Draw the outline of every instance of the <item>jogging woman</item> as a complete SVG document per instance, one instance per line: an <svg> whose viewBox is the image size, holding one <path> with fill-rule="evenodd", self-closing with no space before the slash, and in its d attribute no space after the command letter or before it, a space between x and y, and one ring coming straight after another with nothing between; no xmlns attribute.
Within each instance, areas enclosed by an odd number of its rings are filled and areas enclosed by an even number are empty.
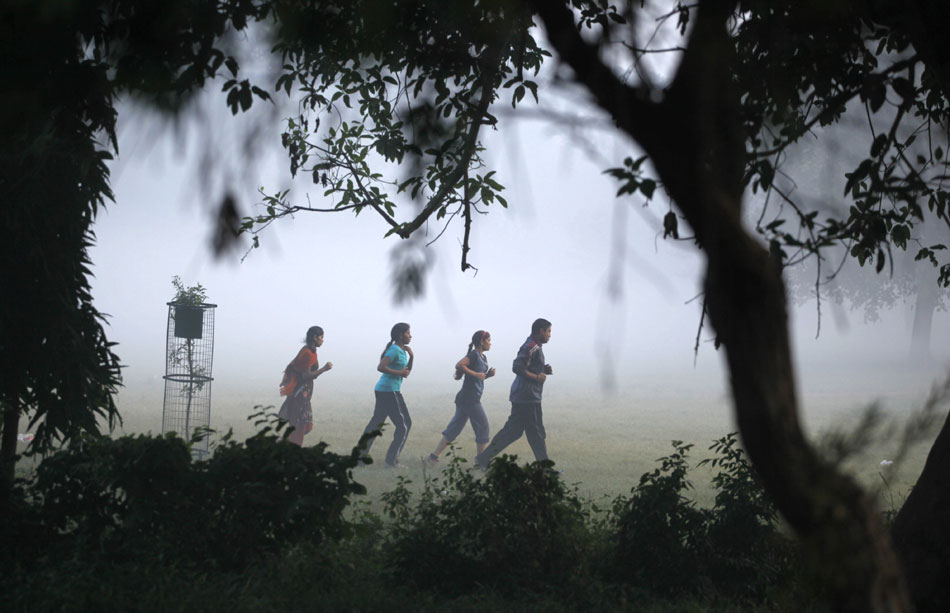
<svg viewBox="0 0 950 613"><path fill-rule="evenodd" d="M313 425L311 401L314 381L319 376L333 367L332 362L328 362L321 368L318 361L317 350L324 343L324 330L319 326L312 326L306 331L305 344L294 359L285 369L280 388L280 395L287 397L280 409L278 416L290 424L285 436L286 439L302 447L304 436L312 430Z"/></svg>
<svg viewBox="0 0 950 613"><path fill-rule="evenodd" d="M398 460L411 427L411 419L401 392L402 381L410 374L413 364L413 351L408 347L411 340L410 325L405 323L396 323L391 330L391 338L381 355L377 370L382 373L375 387L375 407L373 416L364 430L365 435L381 429L387 418L393 422L395 429L393 439L386 454L385 465L390 468L405 468ZM367 457L375 439L375 436L364 441L363 458Z"/></svg>
<svg viewBox="0 0 950 613"><path fill-rule="evenodd" d="M455 397L455 414L443 432L442 437L435 450L422 460L428 466L433 466L439 463L439 457L446 447L458 437L466 423L470 421L475 434L475 438L478 454L484 451L490 439L489 423L481 402L485 379L494 376L496 370L489 367L484 353L491 349L491 335L482 329L474 333L465 356L455 366L456 371L455 378L460 379L464 377L462 387Z"/></svg>

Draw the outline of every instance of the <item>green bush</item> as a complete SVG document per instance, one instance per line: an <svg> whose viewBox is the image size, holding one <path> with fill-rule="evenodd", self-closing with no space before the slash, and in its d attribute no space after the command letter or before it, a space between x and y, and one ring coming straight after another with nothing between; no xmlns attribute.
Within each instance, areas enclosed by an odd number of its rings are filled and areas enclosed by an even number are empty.
<svg viewBox="0 0 950 613"><path fill-rule="evenodd" d="M348 528L342 513L352 495L365 493L365 488L351 480L358 456L341 456L327 452L325 443L305 448L286 443L268 426L241 444L226 435L208 461L193 461L187 443L171 434L164 436L87 437L41 462L22 512L38 517L32 531L48 543L47 549L61 549L77 556L100 557L119 563L145 555L173 561L177 564L238 570L291 544L314 544L343 535Z"/></svg>
<svg viewBox="0 0 950 613"><path fill-rule="evenodd" d="M658 460L660 467L643 475L629 498L619 498L615 503L613 514L617 534L610 574L616 580L651 594L665 596L688 594L754 601L761 601L779 581L790 565L791 545L777 530L775 508L767 497L733 433L713 442L710 448L716 455L698 464L720 469L711 481L717 492L713 509L699 509L683 494L692 487L687 477L689 445L673 440L674 453Z"/></svg>
<svg viewBox="0 0 950 613"><path fill-rule="evenodd" d="M771 586L775 585L788 569L791 550L787 539L776 530L776 509L762 488L734 433L730 433L714 442L710 449L718 456L700 461L699 466L706 465L720 469L711 482L717 491L712 512L708 515L707 532L710 558L706 565L709 577L717 592L735 598L761 599Z"/></svg>
<svg viewBox="0 0 950 613"><path fill-rule="evenodd" d="M674 453L659 459L660 467L643 475L629 498L618 498L614 506L613 513L616 519L616 542L612 558L611 572L612 578L641 589L664 595L698 591L705 578L701 570L701 562L707 548L705 529L708 512L699 509L682 494L692 487L687 478L687 455L692 445L673 440Z"/></svg>
<svg viewBox="0 0 950 613"><path fill-rule="evenodd" d="M718 470L712 482L717 491L713 509L699 509L687 498L690 446L674 440L672 451L606 514L563 484L549 462L518 466L513 457L500 456L485 475L465 469L463 460L453 456L442 474L426 480L421 496L414 495L404 477L382 498L385 521L366 500L350 501L365 490L351 478L359 457L329 454L323 444L304 449L281 441L269 414L260 433L238 444L225 435L208 461L193 462L187 443L173 436L84 439L44 460L31 483L20 483L3 510L0 586L6 610L164 610L247 611L310 607L318 601L327 609L384 610L396 603L408 610L507 608L521 610L755 608L791 608L818 600L793 558L794 548L776 529L775 514L733 434L713 442L714 457L699 463Z"/></svg>
<svg viewBox="0 0 950 613"><path fill-rule="evenodd" d="M422 497L414 508L408 509L398 491L387 498L387 510L396 521L392 530L392 541L388 546L390 560L398 580L452 595L485 585L506 594L528 590L559 591L567 588L584 569L587 535L582 505L575 495L566 489L547 461L519 467L512 456L501 456L495 460L482 479L463 469L461 460L453 457L442 477L427 482Z"/></svg>

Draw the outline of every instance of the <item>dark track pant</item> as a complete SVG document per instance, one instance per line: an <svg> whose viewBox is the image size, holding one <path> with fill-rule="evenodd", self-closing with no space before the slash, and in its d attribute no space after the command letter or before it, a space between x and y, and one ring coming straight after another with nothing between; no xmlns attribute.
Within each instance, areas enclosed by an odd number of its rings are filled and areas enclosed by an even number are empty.
<svg viewBox="0 0 950 613"><path fill-rule="evenodd" d="M488 445L485 452L476 456L476 461L484 468L492 458L518 439L524 434L525 435L537 461L548 460L545 439L546 435L543 423L542 408L540 403L513 403L510 416L505 424Z"/></svg>
<svg viewBox="0 0 950 613"><path fill-rule="evenodd" d="M364 430L365 434L381 429L387 418L392 421L395 427L394 437L386 455L386 463L390 465L396 464L405 443L412 423L404 400L400 392L375 391L376 402L373 416ZM367 456L376 438L372 438L367 441L363 454Z"/></svg>
<svg viewBox="0 0 950 613"><path fill-rule="evenodd" d="M469 420L475 433L475 439L478 444L489 442L489 425L487 417L480 401L474 402L456 402L456 411L453 417L442 434L449 441L454 441L459 435Z"/></svg>

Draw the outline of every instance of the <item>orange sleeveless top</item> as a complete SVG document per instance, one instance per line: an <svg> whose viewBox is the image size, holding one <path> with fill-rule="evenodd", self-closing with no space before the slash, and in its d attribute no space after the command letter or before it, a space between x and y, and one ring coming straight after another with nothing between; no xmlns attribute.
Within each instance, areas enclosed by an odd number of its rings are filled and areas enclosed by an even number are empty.
<svg viewBox="0 0 950 613"><path fill-rule="evenodd" d="M317 355L306 346L303 346L294 359L285 369L283 378L280 387L280 396L286 396L292 394L295 390L298 384L298 374L309 372L317 361ZM305 397L309 397L310 389L306 389L303 393ZM312 388L312 380L310 380L311 386L307 387Z"/></svg>

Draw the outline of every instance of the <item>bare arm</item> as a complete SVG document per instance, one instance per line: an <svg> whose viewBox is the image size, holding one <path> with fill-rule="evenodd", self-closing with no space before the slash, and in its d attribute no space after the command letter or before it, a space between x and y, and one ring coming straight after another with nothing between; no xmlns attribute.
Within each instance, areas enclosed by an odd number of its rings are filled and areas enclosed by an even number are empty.
<svg viewBox="0 0 950 613"><path fill-rule="evenodd" d="M390 367L390 360L388 356L383 356L378 365L377 370L382 373L397 376L408 377L410 370L408 367L402 370L396 370Z"/></svg>
<svg viewBox="0 0 950 613"><path fill-rule="evenodd" d="M456 363L456 370L464 373L474 378L481 380L485 380L489 376L485 373L476 372L470 368L470 361L467 355Z"/></svg>
<svg viewBox="0 0 950 613"><path fill-rule="evenodd" d="M324 366L317 369L313 371L313 377L314 379L321 375L327 371L333 369L333 363L328 361Z"/></svg>
<svg viewBox="0 0 950 613"><path fill-rule="evenodd" d="M304 381L312 381L333 367L333 362L327 362L321 369L319 357L308 370L307 368L304 372L300 373L301 377ZM314 356L317 356L316 352L314 352Z"/></svg>

